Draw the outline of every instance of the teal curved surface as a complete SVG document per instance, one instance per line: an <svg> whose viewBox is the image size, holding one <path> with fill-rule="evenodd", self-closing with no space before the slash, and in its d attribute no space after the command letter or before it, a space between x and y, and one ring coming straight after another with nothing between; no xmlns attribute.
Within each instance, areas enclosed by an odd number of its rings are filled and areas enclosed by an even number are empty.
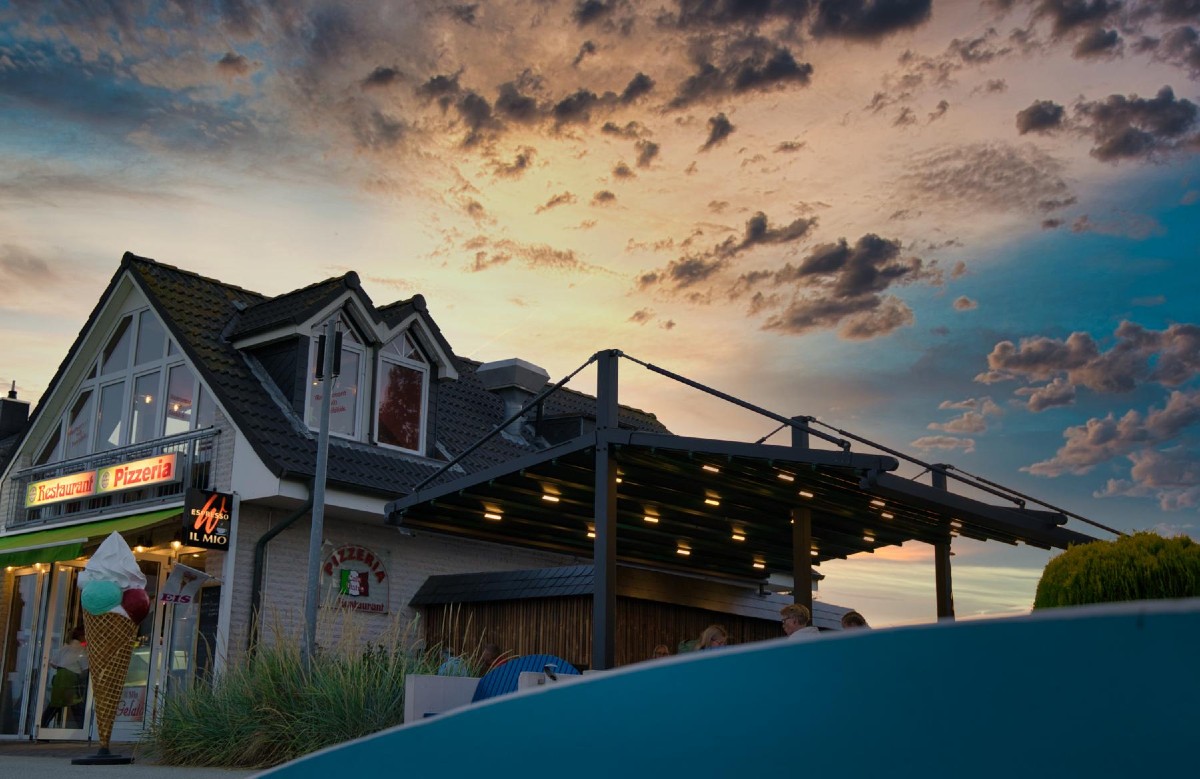
<svg viewBox="0 0 1200 779"><path fill-rule="evenodd" d="M642 663L570 682L512 694L326 749L258 775L275 779L386 775L406 778L485 777L741 776L768 775L979 777L1200 775L1193 749L1200 731L1200 599L1060 609L1021 617L839 633L804 642L783 639Z"/></svg>

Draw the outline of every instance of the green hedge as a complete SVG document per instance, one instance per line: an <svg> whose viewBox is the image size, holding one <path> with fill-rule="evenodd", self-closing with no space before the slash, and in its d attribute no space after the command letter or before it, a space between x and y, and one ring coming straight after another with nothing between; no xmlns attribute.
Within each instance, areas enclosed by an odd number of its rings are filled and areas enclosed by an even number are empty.
<svg viewBox="0 0 1200 779"><path fill-rule="evenodd" d="M1149 532L1139 532L1110 541L1100 541L1072 547L1048 562L1038 585L1034 605L1034 609L1097 603L1192 597L1200 597L1200 545L1185 536L1168 538Z"/></svg>

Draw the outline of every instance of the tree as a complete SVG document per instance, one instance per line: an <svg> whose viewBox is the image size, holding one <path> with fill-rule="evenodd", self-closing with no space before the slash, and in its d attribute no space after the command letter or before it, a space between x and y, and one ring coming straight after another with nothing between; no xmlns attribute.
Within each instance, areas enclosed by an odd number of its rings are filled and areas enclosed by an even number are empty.
<svg viewBox="0 0 1200 779"><path fill-rule="evenodd" d="M1034 609L1096 603L1194 597L1200 597L1200 544L1185 536L1168 538L1149 532L1139 532L1111 541L1100 541L1071 547L1048 563L1038 584L1034 605Z"/></svg>

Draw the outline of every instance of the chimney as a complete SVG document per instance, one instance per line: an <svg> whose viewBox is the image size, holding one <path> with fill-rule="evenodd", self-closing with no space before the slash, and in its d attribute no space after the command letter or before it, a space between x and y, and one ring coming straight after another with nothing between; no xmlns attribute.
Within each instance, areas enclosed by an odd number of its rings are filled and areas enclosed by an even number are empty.
<svg viewBox="0 0 1200 779"><path fill-rule="evenodd" d="M17 399L17 394L14 380L6 398L0 398L0 438L4 438L19 432L23 430L29 418L30 405L29 401L21 401Z"/></svg>
<svg viewBox="0 0 1200 779"><path fill-rule="evenodd" d="M513 415L527 402L544 389L549 380L549 374L542 368L517 357L483 364L476 369L476 375L486 389L500 396L505 401L505 418ZM509 434L520 436L524 419L518 418L505 429Z"/></svg>

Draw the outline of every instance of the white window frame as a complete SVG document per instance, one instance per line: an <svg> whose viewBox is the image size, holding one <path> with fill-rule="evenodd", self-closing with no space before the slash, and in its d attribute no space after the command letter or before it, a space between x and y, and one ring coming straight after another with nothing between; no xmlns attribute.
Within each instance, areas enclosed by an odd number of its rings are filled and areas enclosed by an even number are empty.
<svg viewBox="0 0 1200 779"><path fill-rule="evenodd" d="M71 395L71 401L60 414L58 422L59 448L44 463L49 464L66 459L69 437L69 419L72 409L83 392L92 393L85 423L90 435L87 450L74 457L88 456L108 449L127 445L132 441L134 388L138 379L155 373L158 377L156 388L158 402L153 421L153 434L144 443L165 437L166 393L170 371L179 366L185 366L192 376L194 409L189 424L189 430L197 429L201 402L214 402L195 369L188 362L153 309L143 307L123 313L93 357L85 376ZM121 434L116 445L99 448L99 409L104 388L123 382L121 403ZM134 366L140 326L145 316L154 316L164 333L163 355ZM105 349L126 317L131 320L128 326L131 339L125 368L101 375L100 366ZM39 457L54 436L53 431L44 437L39 450Z"/></svg>
<svg viewBox="0 0 1200 779"><path fill-rule="evenodd" d="M361 441L363 437L365 408L369 402L369 398L364 398L364 387L368 386L368 358L367 349L360 335L343 313L339 317L339 325L343 334L342 345L342 368L347 367L345 353L349 352L358 356L358 368L356 380L355 404L352 433L330 429L330 434L344 439ZM316 380L319 337L324 333L326 319L311 328L305 400L305 423L311 431L318 431L320 426L319 410L316 406L316 387L333 382L335 391L342 376L332 379L328 377L323 381Z"/></svg>
<svg viewBox="0 0 1200 779"><path fill-rule="evenodd" d="M407 330L397 335L388 345L379 349L375 362L375 385L374 407L372 411L374 436L375 443L382 447L423 455L426 449L427 427L429 408L429 387L431 367L430 363L421 350L418 340ZM394 364L418 371L421 375L421 401L419 417L419 425L418 448L412 449L381 441L379 433L380 427L379 416L384 397L384 389L383 384L387 376L386 364ZM415 360L386 352L387 346L406 339L412 346L412 350L419 355L420 360Z"/></svg>

